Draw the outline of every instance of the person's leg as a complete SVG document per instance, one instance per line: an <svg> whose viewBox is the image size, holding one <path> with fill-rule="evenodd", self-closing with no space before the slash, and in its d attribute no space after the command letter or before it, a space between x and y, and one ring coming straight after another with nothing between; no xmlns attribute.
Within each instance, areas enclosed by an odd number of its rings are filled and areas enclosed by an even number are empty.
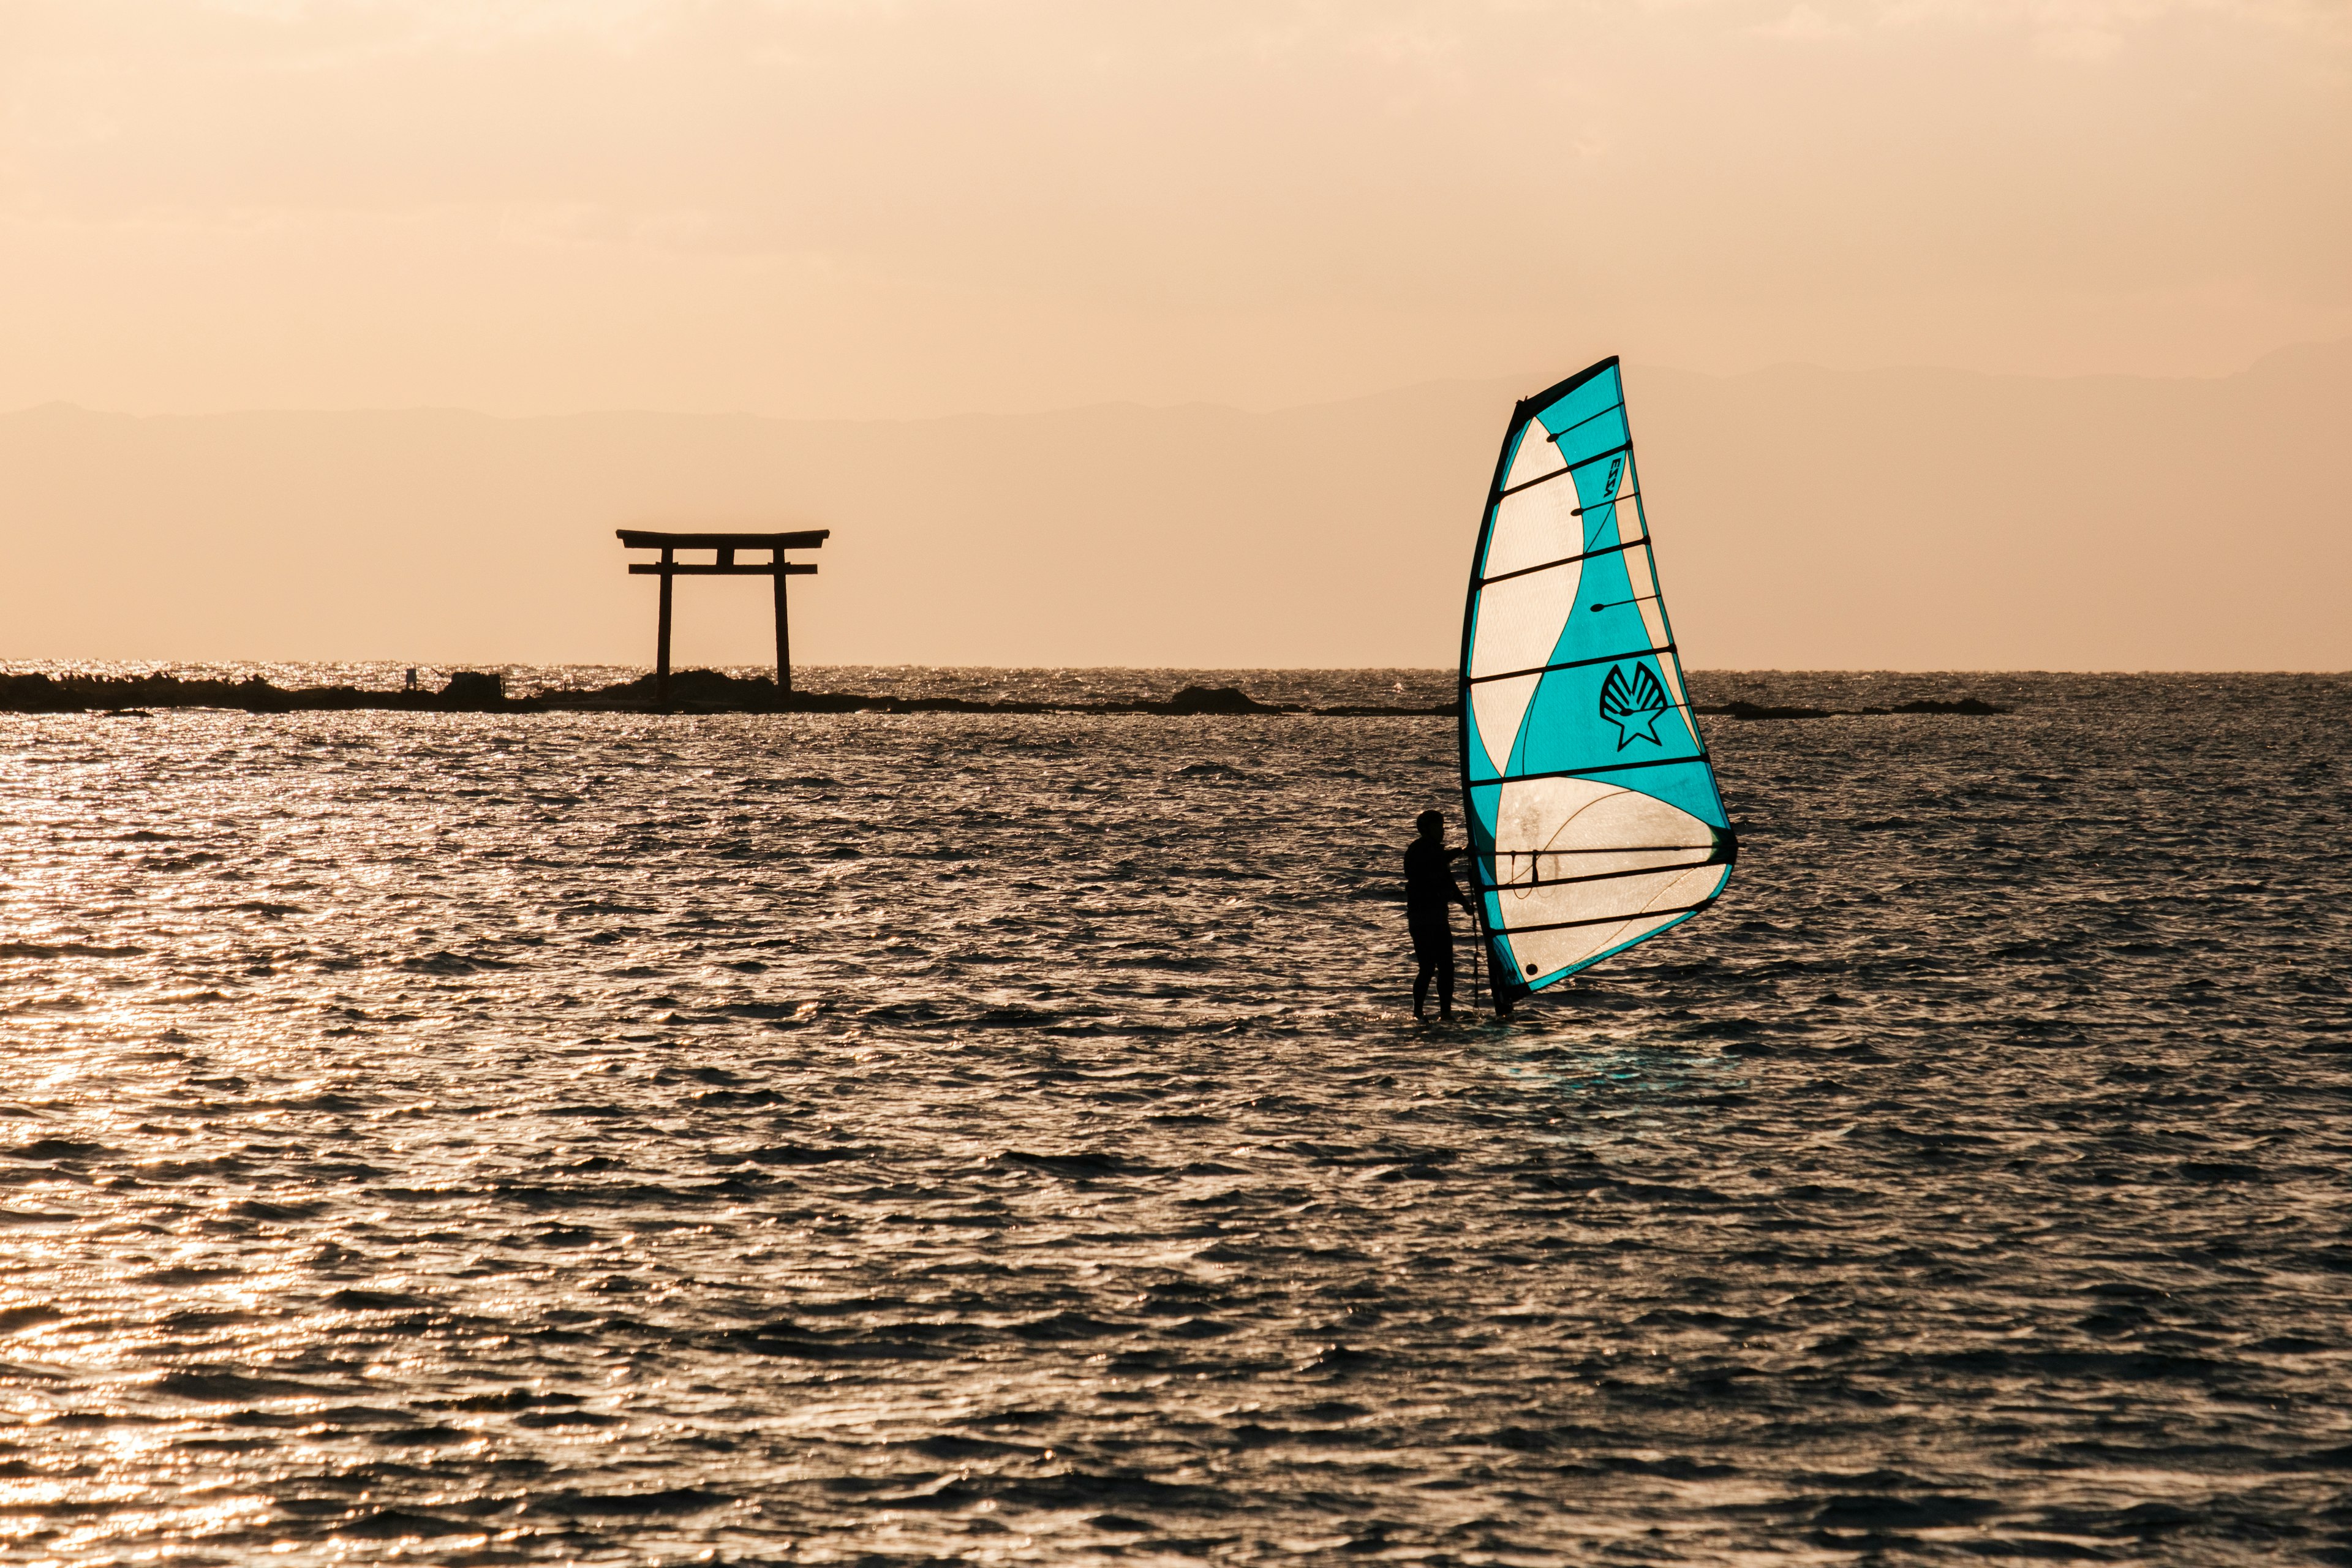
<svg viewBox="0 0 2352 1568"><path fill-rule="evenodd" d="M1452 1016L1455 981L1454 959L1449 943L1447 949L1438 956L1435 966L1441 1018L1448 1018Z"/></svg>
<svg viewBox="0 0 2352 1568"><path fill-rule="evenodd" d="M1407 925L1417 964L1414 990L1414 1010L1416 1017L1422 1016L1432 978L1437 973L1442 949L1433 938L1431 924L1424 910L1409 907L1407 910Z"/></svg>

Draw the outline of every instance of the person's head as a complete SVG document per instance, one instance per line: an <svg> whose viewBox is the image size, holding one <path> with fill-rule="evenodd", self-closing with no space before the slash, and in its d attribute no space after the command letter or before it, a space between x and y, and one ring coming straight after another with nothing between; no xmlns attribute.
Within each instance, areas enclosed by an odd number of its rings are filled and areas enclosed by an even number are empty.
<svg viewBox="0 0 2352 1568"><path fill-rule="evenodd" d="M1419 835L1425 838L1436 838L1442 837L1445 824L1444 814L1433 809L1420 814L1415 820Z"/></svg>

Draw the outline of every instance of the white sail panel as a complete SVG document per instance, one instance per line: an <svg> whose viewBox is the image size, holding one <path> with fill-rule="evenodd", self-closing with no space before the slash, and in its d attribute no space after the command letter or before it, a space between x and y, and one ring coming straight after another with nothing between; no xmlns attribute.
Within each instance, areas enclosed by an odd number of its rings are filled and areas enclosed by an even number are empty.
<svg viewBox="0 0 2352 1568"><path fill-rule="evenodd" d="M1483 577L1492 579L1553 562L1568 561L1584 552L1581 520L1577 516L1578 500L1574 485L1563 477L1507 495L1497 504L1490 542L1484 560ZM1578 569L1573 565L1557 568L1571 599Z"/></svg>
<svg viewBox="0 0 2352 1568"><path fill-rule="evenodd" d="M1713 852L1717 836L1709 825L1667 802L1608 781L1570 775L1508 780L1499 786L1494 837L1498 884L1527 881L1517 868L1539 858L1550 862L1594 858L1593 873L1633 866L1695 865ZM1546 918L1579 919L1609 911L1598 906ZM1585 873L1547 867L1534 880Z"/></svg>
<svg viewBox="0 0 2352 1568"><path fill-rule="evenodd" d="M1574 486L1563 476L1506 497L1496 509L1486 563L1489 577L1567 562L1487 584L1482 595L1469 670L1475 682L1469 690L1482 742L1496 773L1503 772L1537 684L1534 679L1486 679L1539 668L1547 662L1575 607L1581 565L1570 559L1580 553L1580 532ZM1550 443L1532 437L1521 447L1537 446L1559 458Z"/></svg>
<svg viewBox="0 0 2352 1568"><path fill-rule="evenodd" d="M1571 927L1516 934L1509 939L1518 962L1525 966L1522 981L1575 969L1647 935L1651 935L1687 917L1687 907L1674 912L1637 918L1604 925ZM1685 907L1712 894L1696 891L1691 898L1677 898L1675 902ZM1725 868L1715 867L1714 887L1719 889Z"/></svg>
<svg viewBox="0 0 2352 1568"><path fill-rule="evenodd" d="M1523 979L1570 968L1663 927L1719 891L1729 868L1717 858L1717 836L1710 826L1662 800L1598 780L1563 777L1514 781L1502 784L1496 819L1496 924L1508 941Z"/></svg>
<svg viewBox="0 0 2352 1568"><path fill-rule="evenodd" d="M1559 472L1566 465L1555 444L1540 426L1531 425L1526 429L1503 487L1507 489L1528 484L1547 475Z"/></svg>
<svg viewBox="0 0 2352 1568"><path fill-rule="evenodd" d="M1509 757L1526 712L1541 678L1530 674L1478 684L1470 688L1470 709L1493 772L1499 774L1509 771Z"/></svg>

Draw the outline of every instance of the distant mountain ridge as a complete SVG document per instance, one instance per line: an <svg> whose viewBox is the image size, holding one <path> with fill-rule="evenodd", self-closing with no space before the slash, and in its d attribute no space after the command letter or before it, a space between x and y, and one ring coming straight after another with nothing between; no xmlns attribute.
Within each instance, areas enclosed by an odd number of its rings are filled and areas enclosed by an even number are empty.
<svg viewBox="0 0 2352 1568"><path fill-rule="evenodd" d="M819 576L793 581L795 656L811 662L1206 667L1448 665L1456 655L1465 570L1504 418L1538 378L1430 384L1341 402L1258 414L1200 404L871 423L628 413L511 418L442 410L131 417L53 405L0 416L0 658L395 658L430 664L650 660L654 587L625 574L617 526L831 527ZM2352 342L2290 348L2222 380L2032 379L1923 369L1845 373L1785 366L1727 379L1631 365L1626 376L1658 554L1686 661L1703 668L2345 668L2350 666ZM678 662L760 663L769 655L764 579L682 581Z"/></svg>

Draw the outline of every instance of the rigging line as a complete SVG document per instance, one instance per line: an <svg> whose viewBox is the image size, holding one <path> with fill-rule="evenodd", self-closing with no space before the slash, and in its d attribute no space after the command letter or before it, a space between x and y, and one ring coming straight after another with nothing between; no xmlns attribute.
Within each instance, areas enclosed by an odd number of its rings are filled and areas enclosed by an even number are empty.
<svg viewBox="0 0 2352 1568"><path fill-rule="evenodd" d="M1662 596L1654 594L1648 595L1641 595L1620 601L1598 602L1591 604L1588 608L1593 612L1598 612L1610 607L1621 607L1624 605L1658 600Z"/></svg>
<svg viewBox="0 0 2352 1568"><path fill-rule="evenodd" d="M1650 536L1645 533L1638 538L1599 549L1589 550L1578 554L1479 579L1475 586L1481 590L1489 584L1626 550L1649 542Z"/></svg>
<svg viewBox="0 0 2352 1568"><path fill-rule="evenodd" d="M1673 651L1675 646L1672 641L1658 647L1491 674L1465 677L1459 684L1465 687L1498 680L1547 673L1557 670L1584 667L1652 656Z"/></svg>
<svg viewBox="0 0 2352 1568"><path fill-rule="evenodd" d="M1622 454L1630 454L1633 448L1630 438L1617 446L1606 448L1589 457L1570 462L1568 466L1570 470L1594 465L1604 458Z"/></svg>
<svg viewBox="0 0 2352 1568"><path fill-rule="evenodd" d="M1717 866L1730 867L1735 862L1722 854L1722 846L1674 846L1643 850L1629 849L1596 849L1564 851L1499 851L1495 854L1517 856L1541 854L1589 853L1601 854L1684 851L1707 851L1707 858L1697 861L1681 861L1575 876L1489 883L1482 879L1475 864L1469 870L1475 894L1481 899L1487 894L1517 893L1522 896L1536 889L1635 877L1679 873Z"/></svg>
<svg viewBox="0 0 2352 1568"><path fill-rule="evenodd" d="M1566 435L1595 420L1624 409L1625 405L1622 396L1617 401L1557 432L1551 432L1548 426L1542 426L1539 416L1533 420L1541 428L1545 430L1547 438L1556 445Z"/></svg>
<svg viewBox="0 0 2352 1568"><path fill-rule="evenodd" d="M1499 491L1496 498L1498 501L1530 489L1536 486L1574 473L1573 466L1564 466L1541 476Z"/></svg>
<svg viewBox="0 0 2352 1568"><path fill-rule="evenodd" d="M1563 452L1564 467L1515 487L1509 487L1497 491L1496 497L1496 502L1534 486L1549 481L1621 453L1630 454L1633 444L1629 440L1589 457L1570 461Z"/></svg>
<svg viewBox="0 0 2352 1568"><path fill-rule="evenodd" d="M1588 549L1593 548L1599 539L1604 536L1611 527L1616 526L1622 533L1622 516L1612 511L1611 515L1601 519L1590 536L1584 542ZM1636 521L1644 530L1642 538L1645 542L1649 537L1646 532L1646 519L1643 518L1637 508ZM1614 503L1603 502L1585 510L1598 510L1612 507Z"/></svg>
<svg viewBox="0 0 2352 1568"><path fill-rule="evenodd" d="M1590 511L1602 510L1639 497L1638 489L1621 490L1614 498L1583 507L1572 509L1571 515L1581 516Z"/></svg>
<svg viewBox="0 0 2352 1568"><path fill-rule="evenodd" d="M1719 893L1694 904L1660 910L1644 910L1623 914L1515 927L1506 926L1499 928L1498 934L1515 936L1547 931L1608 924L1624 924L1660 916L1691 913L1706 908L1719 898Z"/></svg>
<svg viewBox="0 0 2352 1568"><path fill-rule="evenodd" d="M1469 993L1468 1005L1473 1012L1476 1009L1475 998L1481 984L1480 956L1479 952L1484 942L1475 940L1472 945L1473 971L1473 982Z"/></svg>
<svg viewBox="0 0 2352 1568"><path fill-rule="evenodd" d="M1466 786L1472 789L1497 787L1505 784L1559 777L1581 777L1592 774L1693 763L1711 763L1711 754L1704 750L1692 755L1651 758L1598 765L1588 768L1557 770L1499 775L1491 779L1471 779Z"/></svg>
<svg viewBox="0 0 2352 1568"><path fill-rule="evenodd" d="M1679 712L1696 735L1696 710L1685 700L1669 701L1660 707L1624 710L1631 716L1654 712L1662 715L1671 712ZM1569 776L1561 773L1503 774L1496 780L1473 780L1474 785L1501 781L1505 778L1512 780L1538 777ZM1616 766L1655 765L1659 763L1681 761L1707 760L1707 754L1703 751L1696 756L1658 759L1640 764L1627 763L1612 764Z"/></svg>
<svg viewBox="0 0 2352 1568"><path fill-rule="evenodd" d="M1588 549L1591 549L1599 539L1604 536L1611 527L1615 526L1622 531L1622 516L1612 510L1611 515L1601 518L1591 535L1584 542ZM1576 515L1582 515L1584 510L1599 510L1613 508L1614 502L1603 502L1580 511ZM1636 520L1638 525L1643 528L1643 540L1648 540L1645 518L1642 517L1637 508Z"/></svg>
<svg viewBox="0 0 2352 1568"><path fill-rule="evenodd" d="M1531 858L1580 854L1609 854L1668 853L1695 850L1713 851L1715 845L1632 846L1586 847L1531 850L1511 849L1496 849L1487 852L1494 858Z"/></svg>
<svg viewBox="0 0 2352 1568"><path fill-rule="evenodd" d="M1508 882L1495 889L1497 893L1526 893L1538 889L1622 879L1638 876L1686 872L1725 863L1713 858L1700 861L1671 863L1660 866L1628 868L1577 876Z"/></svg>

